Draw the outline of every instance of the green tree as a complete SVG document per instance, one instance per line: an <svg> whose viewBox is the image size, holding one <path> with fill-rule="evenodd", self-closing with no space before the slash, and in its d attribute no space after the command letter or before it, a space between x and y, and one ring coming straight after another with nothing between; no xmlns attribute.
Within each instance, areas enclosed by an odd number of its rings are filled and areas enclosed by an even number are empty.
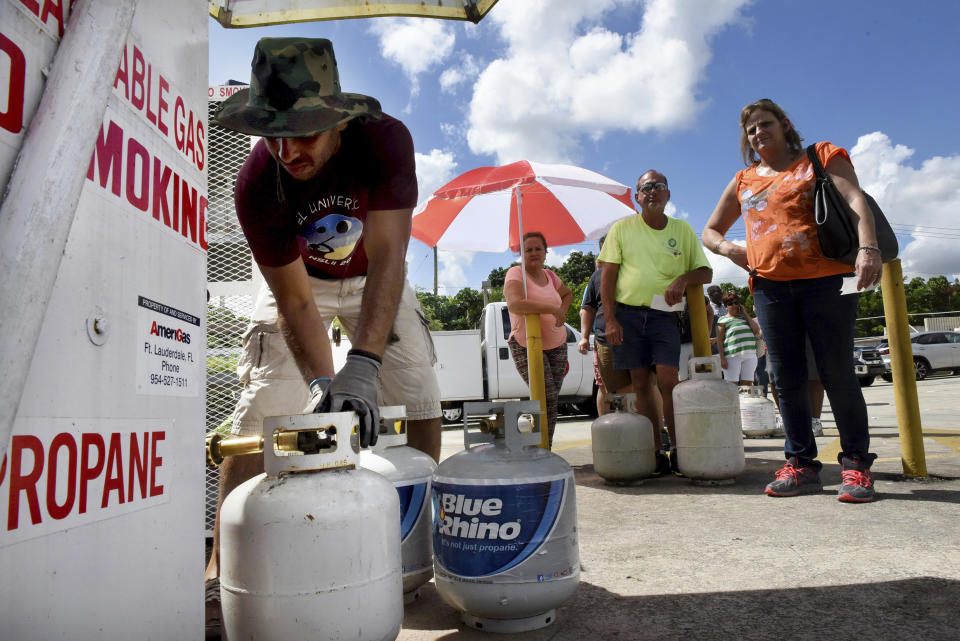
<svg viewBox="0 0 960 641"><path fill-rule="evenodd" d="M573 251L568 258L561 266L555 268L551 268L572 291L575 287L587 281L596 268L596 257L591 251L585 254L578 251Z"/></svg>
<svg viewBox="0 0 960 641"><path fill-rule="evenodd" d="M497 287L502 288L504 284L506 273L511 266L519 265L519 262L515 261L506 267L499 267L492 270L489 274L487 280L491 282L491 287Z"/></svg>

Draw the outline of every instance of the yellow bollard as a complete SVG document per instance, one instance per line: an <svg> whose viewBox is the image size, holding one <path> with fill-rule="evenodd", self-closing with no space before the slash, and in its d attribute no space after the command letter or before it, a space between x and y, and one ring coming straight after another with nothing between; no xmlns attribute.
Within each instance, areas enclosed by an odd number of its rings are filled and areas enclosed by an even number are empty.
<svg viewBox="0 0 960 641"><path fill-rule="evenodd" d="M881 285L886 321L900 439L902 465L905 476L915 478L927 478L927 474L921 422L905 294L900 259L895 259L883 266Z"/></svg>
<svg viewBox="0 0 960 641"><path fill-rule="evenodd" d="M707 317L705 305L698 302L704 299L703 285L698 284L687 286L686 290L688 310L690 318L693 347L695 357L707 357L711 356L710 335L710 329L707 324Z"/></svg>
<svg viewBox="0 0 960 641"><path fill-rule="evenodd" d="M543 417L541 425L541 447L550 451L549 430L547 426L542 341L540 318L538 314L525 314L527 346L528 373L530 392L530 399L539 401Z"/></svg>

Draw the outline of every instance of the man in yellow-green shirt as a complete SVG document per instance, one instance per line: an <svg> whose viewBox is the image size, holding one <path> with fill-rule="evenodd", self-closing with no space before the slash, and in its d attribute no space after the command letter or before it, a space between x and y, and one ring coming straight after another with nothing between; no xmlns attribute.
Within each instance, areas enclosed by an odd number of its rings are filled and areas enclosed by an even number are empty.
<svg viewBox="0 0 960 641"><path fill-rule="evenodd" d="M678 367L681 341L677 313L670 308L681 303L687 285L709 283L712 279L712 270L694 230L686 221L666 216L664 210L670 197L666 176L650 169L638 178L635 197L641 209L640 214L619 221L611 228L599 257L602 269L601 298L606 317L606 340L613 348L614 367L630 370L638 411L652 421L657 452L657 476L672 468L677 472L675 447L676 442L672 391L678 380ZM657 423L654 391L650 384L651 366L656 366L656 376L663 399L663 412L673 448L669 460L663 449L660 427Z"/></svg>

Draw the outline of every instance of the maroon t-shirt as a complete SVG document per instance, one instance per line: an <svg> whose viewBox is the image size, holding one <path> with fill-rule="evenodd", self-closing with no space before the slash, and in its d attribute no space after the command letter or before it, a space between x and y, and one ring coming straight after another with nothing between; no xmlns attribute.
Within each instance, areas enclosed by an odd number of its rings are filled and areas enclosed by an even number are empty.
<svg viewBox="0 0 960 641"><path fill-rule="evenodd" d="M237 215L257 264L272 267L287 265L301 255L310 275L320 278L345 278L367 274L367 259L363 242L367 213L371 211L414 208L418 199L413 144L408 129L401 121L384 114L380 120L351 121L343 132L340 148L313 179L306 181L293 180L273 159L262 140L257 143L239 172L235 187L235 200Z"/></svg>

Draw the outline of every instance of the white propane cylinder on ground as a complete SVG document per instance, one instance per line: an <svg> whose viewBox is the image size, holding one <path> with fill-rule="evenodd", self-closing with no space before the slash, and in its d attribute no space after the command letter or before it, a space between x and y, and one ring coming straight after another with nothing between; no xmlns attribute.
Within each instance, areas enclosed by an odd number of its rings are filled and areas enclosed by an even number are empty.
<svg viewBox="0 0 960 641"><path fill-rule="evenodd" d="M221 601L226 638L249 641L271 641L279 639L390 641L398 636L403 615L400 539L400 516L396 490L382 475L356 467L359 458L349 442L357 418L353 412L272 417L264 418L264 473L242 484L227 496L221 510ZM273 430L335 432L333 446L316 454L274 453Z"/></svg>
<svg viewBox="0 0 960 641"><path fill-rule="evenodd" d="M491 433L476 432L476 421L464 423L465 450L441 462L433 479L434 550L436 587L444 601L461 612L462 621L472 628L494 632L513 633L537 629L555 622L556 608L576 592L580 571L574 478L572 468L560 457L538 446L545 421L537 401L497 403L465 403L464 415L499 414L501 418L490 420ZM521 414L533 415L536 427L531 433L520 433L517 423Z"/></svg>
<svg viewBox="0 0 960 641"><path fill-rule="evenodd" d="M594 470L600 476L610 483L627 483L648 477L655 471L656 464L653 427L648 418L636 413L624 411L623 405L624 399L619 395L612 395L611 403L613 411L594 420L591 426L591 434Z"/></svg>
<svg viewBox="0 0 960 641"><path fill-rule="evenodd" d="M742 430L744 436L753 438L773 436L776 431L776 415L774 403L762 395L762 386L750 386L745 393L741 392L739 396Z"/></svg>
<svg viewBox="0 0 960 641"><path fill-rule="evenodd" d="M719 356L694 358L690 360L690 378L674 387L673 395L677 445L678 469L686 476L695 481L721 482L732 483L734 478L746 468L741 423L738 387L732 383L723 381Z"/></svg>
<svg viewBox="0 0 960 641"><path fill-rule="evenodd" d="M376 472L391 482L396 489L400 502L401 545L404 603L411 603L419 597L421 587L433 577L432 528L430 493L432 475L438 466L430 456L406 445L406 411L404 406L380 407L381 429L376 445L359 453L360 467Z"/></svg>

